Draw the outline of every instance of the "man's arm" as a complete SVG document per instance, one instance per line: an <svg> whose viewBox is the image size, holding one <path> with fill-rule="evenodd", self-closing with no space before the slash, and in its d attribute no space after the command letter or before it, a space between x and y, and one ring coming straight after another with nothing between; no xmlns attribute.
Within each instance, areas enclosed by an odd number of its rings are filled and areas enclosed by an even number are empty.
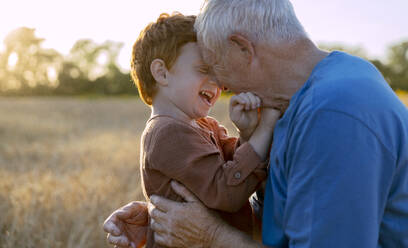
<svg viewBox="0 0 408 248"><path fill-rule="evenodd" d="M291 247L376 247L379 236L379 230L395 166L394 157L372 130L360 120L345 113L330 111L320 111L304 118L296 124L290 139L284 172L287 182L286 202L282 219L285 234ZM263 237L266 244L273 245L268 240L273 234L264 229ZM272 214L264 213L264 222L269 221L273 218Z"/></svg>
<svg viewBox="0 0 408 248"><path fill-rule="evenodd" d="M169 200L156 196L151 197L151 204L149 204L149 213L152 219L151 227L155 232L155 241L159 244L171 247L207 247L240 248L263 247L262 245L254 241L247 235L228 225L215 215L215 213L209 210L190 192L183 186L173 181L172 186L175 191L187 201L182 203Z"/></svg>

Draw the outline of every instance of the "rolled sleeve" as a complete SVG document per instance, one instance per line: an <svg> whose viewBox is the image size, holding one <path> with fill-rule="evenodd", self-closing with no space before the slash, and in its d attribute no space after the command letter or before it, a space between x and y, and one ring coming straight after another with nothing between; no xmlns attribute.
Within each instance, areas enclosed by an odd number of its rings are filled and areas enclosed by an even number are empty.
<svg viewBox="0 0 408 248"><path fill-rule="evenodd" d="M232 186L240 184L252 173L255 172L255 175L261 180L265 179L266 175L266 171L267 161L262 161L249 143L245 142L236 149L234 156L234 163L225 163L223 166L229 169L227 180L227 184ZM228 168L229 165L232 168Z"/></svg>
<svg viewBox="0 0 408 248"><path fill-rule="evenodd" d="M266 163L261 161L249 143L242 144L235 152L231 160L225 161L222 152L218 149L216 145L207 140L199 133L194 128L177 124L172 124L163 128L155 136L152 140L153 148L148 156L150 159L149 163L153 169L172 179L179 181L195 194L207 207L228 212L235 212L242 208L248 201L249 197L266 177Z"/></svg>

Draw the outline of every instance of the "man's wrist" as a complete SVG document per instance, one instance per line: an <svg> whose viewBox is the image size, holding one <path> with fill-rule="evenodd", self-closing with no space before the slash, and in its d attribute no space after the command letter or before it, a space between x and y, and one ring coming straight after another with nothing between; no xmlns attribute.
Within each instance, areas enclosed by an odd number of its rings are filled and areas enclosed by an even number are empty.
<svg viewBox="0 0 408 248"><path fill-rule="evenodd" d="M213 248L213 247L217 248L220 247L224 247L224 240L226 236L227 233L228 235L228 227L225 223L220 220L219 220L216 225L213 226L211 231L210 232L210 239L208 243L209 245L207 246Z"/></svg>
<svg viewBox="0 0 408 248"><path fill-rule="evenodd" d="M211 241L208 247L215 248L224 248L228 247L239 248L259 248L263 246L254 240L246 234L230 226L223 222L217 225L214 230Z"/></svg>

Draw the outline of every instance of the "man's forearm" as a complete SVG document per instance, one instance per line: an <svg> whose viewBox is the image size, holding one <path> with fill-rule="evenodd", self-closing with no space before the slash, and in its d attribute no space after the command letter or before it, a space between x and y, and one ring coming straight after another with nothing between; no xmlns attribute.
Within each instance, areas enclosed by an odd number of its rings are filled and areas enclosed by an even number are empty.
<svg viewBox="0 0 408 248"><path fill-rule="evenodd" d="M212 241L211 247L220 248L261 248L265 246L253 240L250 236L224 223L218 227L215 232L214 237Z"/></svg>

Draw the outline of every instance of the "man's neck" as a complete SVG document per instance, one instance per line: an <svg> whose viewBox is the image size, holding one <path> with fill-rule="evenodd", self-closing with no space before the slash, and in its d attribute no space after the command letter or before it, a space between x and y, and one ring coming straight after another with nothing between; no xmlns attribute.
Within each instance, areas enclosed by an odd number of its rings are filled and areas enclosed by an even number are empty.
<svg viewBox="0 0 408 248"><path fill-rule="evenodd" d="M261 47L262 54L261 61L262 67L261 69L268 73L263 73L266 77L262 79L265 84L264 88L266 89L262 98L266 106L277 108L284 112L288 106L291 98L304 84L307 81L317 64L328 55L328 53L319 49L309 40L307 39L290 44L271 46L265 46Z"/></svg>

